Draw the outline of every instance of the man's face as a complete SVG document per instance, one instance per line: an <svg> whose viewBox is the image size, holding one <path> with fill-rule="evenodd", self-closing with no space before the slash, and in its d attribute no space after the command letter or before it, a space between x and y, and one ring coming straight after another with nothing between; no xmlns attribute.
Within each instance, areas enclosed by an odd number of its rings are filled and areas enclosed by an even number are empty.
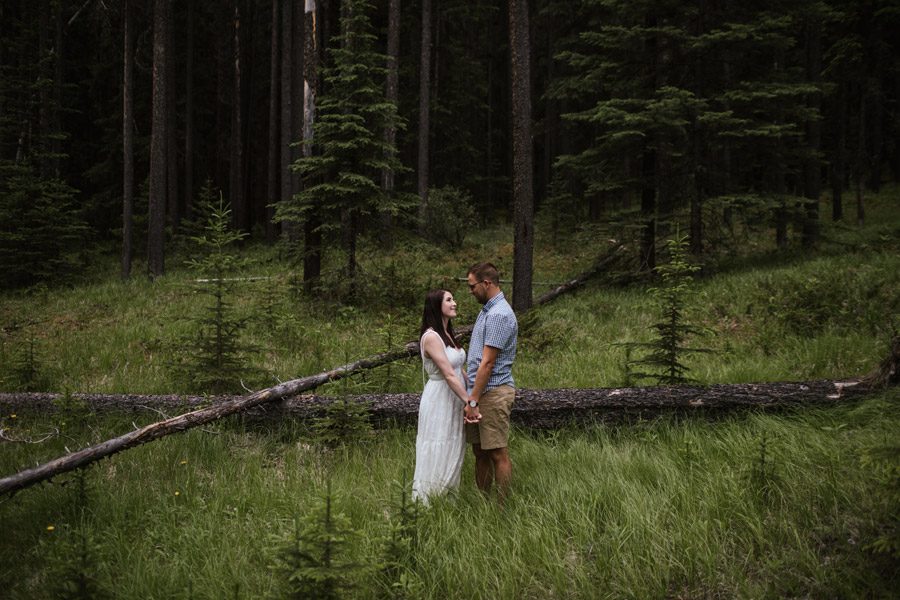
<svg viewBox="0 0 900 600"><path fill-rule="evenodd" d="M487 300L487 287L488 283L477 279L474 274L469 273L467 277L468 284L470 291L472 294L480 304L485 304Z"/></svg>

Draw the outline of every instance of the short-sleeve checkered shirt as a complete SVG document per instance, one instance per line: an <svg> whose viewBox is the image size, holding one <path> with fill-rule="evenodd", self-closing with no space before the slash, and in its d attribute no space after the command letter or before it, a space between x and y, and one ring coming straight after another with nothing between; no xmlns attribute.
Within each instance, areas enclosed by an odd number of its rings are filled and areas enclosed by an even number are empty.
<svg viewBox="0 0 900 600"><path fill-rule="evenodd" d="M503 385L514 386L511 369L516 353L518 325L514 312L506 300L504 295L501 291L484 305L476 320L471 337L467 365L467 377L469 390L473 388L477 371L482 359L484 346L490 346L499 350L492 372L485 391Z"/></svg>

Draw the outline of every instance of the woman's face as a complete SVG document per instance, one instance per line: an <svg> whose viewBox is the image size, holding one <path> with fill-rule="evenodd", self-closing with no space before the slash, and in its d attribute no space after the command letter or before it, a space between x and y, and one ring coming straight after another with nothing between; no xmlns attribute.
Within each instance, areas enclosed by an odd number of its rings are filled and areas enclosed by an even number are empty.
<svg viewBox="0 0 900 600"><path fill-rule="evenodd" d="M442 316L446 318L455 318L457 315L457 304L450 292L444 292L444 294L441 306Z"/></svg>

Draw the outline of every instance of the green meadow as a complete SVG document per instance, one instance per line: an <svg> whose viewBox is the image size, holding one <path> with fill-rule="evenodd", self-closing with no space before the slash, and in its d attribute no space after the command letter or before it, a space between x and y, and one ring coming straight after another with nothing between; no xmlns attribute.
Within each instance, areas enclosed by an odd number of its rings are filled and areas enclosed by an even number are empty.
<svg viewBox="0 0 900 600"><path fill-rule="evenodd" d="M899 590L897 544L897 433L900 428L900 391L889 389L849 405L777 413L747 412L715 420L670 417L612 425L577 425L554 431L514 429L510 447L514 466L513 493L504 507L474 491L472 457L467 457L460 492L419 511L401 555L386 550L402 516L401 500L413 468L415 428L385 427L331 449L318 444L308 422L258 423L238 417L156 441L0 500L0 596L12 598L79 597L79 586L99 598L289 598L290 576L280 565L296 527L318 513L330 489L331 509L341 523L343 596L356 598L892 598ZM826 224L819 250L774 252L766 232L736 232L730 253L708 259L689 296L686 319L708 333L693 342L714 352L687 358L691 376L702 384L850 378L865 375L887 354L891 334L900 324L900 191L894 186L870 201L868 225ZM0 391L38 390L109 393L197 393L172 377L171 363L190 330L199 297L194 273L178 264L177 254L165 278L119 281L114 256L98 261L87 281L75 287L34 289L0 296ZM458 279L475 260L490 259L511 273L512 232L500 227L476 232L457 250L438 249L414 238L401 239L389 254L368 240L362 265L366 283L355 306L303 295L280 249L249 244L240 251L251 263L234 277L254 278L234 286L233 307L248 320L243 339L257 349L244 357L263 373L250 388L307 375L415 340L422 300L429 287L447 286L460 301L460 324L471 323L479 308ZM619 387L627 381L623 342L649 340L655 316L648 283L617 285L604 278L538 309L523 320L514 375L520 388ZM0 474L4 476L159 419L153 410L127 415L91 414L70 403L53 414L3 410L0 445ZM583 270L609 246L602 233L586 227L561 243L539 228L534 279L541 284L563 281ZM323 394L419 390L421 363L408 359L323 387Z"/></svg>

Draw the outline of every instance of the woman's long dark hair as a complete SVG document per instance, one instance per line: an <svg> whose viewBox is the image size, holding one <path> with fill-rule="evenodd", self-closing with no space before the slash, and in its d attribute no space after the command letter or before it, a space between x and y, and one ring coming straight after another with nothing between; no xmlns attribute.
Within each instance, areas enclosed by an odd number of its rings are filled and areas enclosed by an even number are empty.
<svg viewBox="0 0 900 600"><path fill-rule="evenodd" d="M443 340L445 346L458 347L455 341L455 334L452 326L452 322L448 319L447 330L446 334L444 330L442 315L442 304L445 293L453 293L443 289L436 289L430 291L426 294L420 336L424 334L429 328L433 329Z"/></svg>

